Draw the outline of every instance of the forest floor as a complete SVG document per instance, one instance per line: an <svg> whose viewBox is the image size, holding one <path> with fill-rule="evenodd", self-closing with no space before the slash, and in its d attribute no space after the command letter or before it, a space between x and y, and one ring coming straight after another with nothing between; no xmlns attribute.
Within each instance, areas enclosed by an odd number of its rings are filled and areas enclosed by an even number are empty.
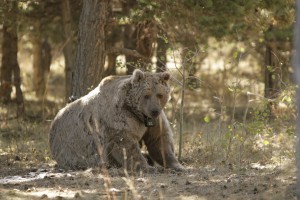
<svg viewBox="0 0 300 200"><path fill-rule="evenodd" d="M296 171L293 157L276 164L249 163L240 165L223 162L206 162L201 164L201 155L190 155L191 159L186 159L183 165L188 169L184 172L165 171L154 173L144 173L127 175L120 169L109 169L107 174L101 174L99 169L90 169L83 171L65 171L55 168L55 162L51 158L48 148L48 139L49 121L32 118L28 119L10 119L10 115L2 115L1 121L0 138L0 200L43 199L122 199L180 199L184 200L201 199L207 200L222 199L283 199L287 200L296 198L295 186L296 182ZM200 160L200 164L195 163L196 159Z"/></svg>
<svg viewBox="0 0 300 200"><path fill-rule="evenodd" d="M200 199L262 199L283 200L296 199L295 192L295 182L296 182L294 165L290 164L283 167L267 168L269 167L259 165L250 167L239 173L235 170L229 167L221 166L200 166L197 168L192 168L187 165L187 171L182 173L168 171L160 173L140 174L126 176L121 170L113 169L109 169L109 176L104 176L96 169L90 169L83 171L65 171L53 168L52 164L46 163L37 165L33 167L26 167L17 160L12 164L7 162L7 156L1 155L0 190L0 199L14 200L25 199L126 199L181 199L185 200Z"/></svg>

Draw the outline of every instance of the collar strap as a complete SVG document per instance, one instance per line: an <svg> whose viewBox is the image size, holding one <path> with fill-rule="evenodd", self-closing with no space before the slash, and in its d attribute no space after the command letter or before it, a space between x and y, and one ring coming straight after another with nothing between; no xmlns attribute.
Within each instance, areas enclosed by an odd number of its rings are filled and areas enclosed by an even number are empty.
<svg viewBox="0 0 300 200"><path fill-rule="evenodd" d="M156 125L156 123L155 119L148 117L142 113L134 109L133 109L127 105L123 106L125 107L125 109L131 113L142 122L144 123L145 127L152 127Z"/></svg>

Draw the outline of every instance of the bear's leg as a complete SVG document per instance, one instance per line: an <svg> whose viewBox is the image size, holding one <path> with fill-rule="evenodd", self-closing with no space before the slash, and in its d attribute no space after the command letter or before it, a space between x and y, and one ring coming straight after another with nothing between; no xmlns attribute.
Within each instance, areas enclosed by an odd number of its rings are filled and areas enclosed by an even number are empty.
<svg viewBox="0 0 300 200"><path fill-rule="evenodd" d="M104 145L104 149L103 153L104 159L109 165L126 167L128 171L133 171L142 169L143 170L148 170L152 168L147 162L147 161L143 155L142 155L140 147L138 142L124 134L120 135L114 135L114 138L109 141Z"/></svg>
<svg viewBox="0 0 300 200"><path fill-rule="evenodd" d="M60 118L54 121L51 126L49 140L51 153L53 158L57 161L58 167L66 169L85 169L91 167L99 166L101 164L100 161L96 143L91 133L88 132L84 127L83 123L78 122L76 119L68 118L64 116L63 118Z"/></svg>
<svg viewBox="0 0 300 200"><path fill-rule="evenodd" d="M157 121L157 125L154 127L150 127L145 134L142 139L144 141L151 158L159 164L165 167L165 168L169 168L181 171L182 170L184 170L184 168L178 161L175 156L174 150L174 146L172 136L172 131L168 121L163 111L162 112Z"/></svg>

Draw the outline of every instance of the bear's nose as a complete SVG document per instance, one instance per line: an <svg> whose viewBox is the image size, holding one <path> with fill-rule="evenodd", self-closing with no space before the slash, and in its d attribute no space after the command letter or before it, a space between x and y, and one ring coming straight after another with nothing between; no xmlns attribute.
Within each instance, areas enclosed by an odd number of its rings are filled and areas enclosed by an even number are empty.
<svg viewBox="0 0 300 200"><path fill-rule="evenodd" d="M154 110L151 112L151 116L154 118L158 117L158 116L160 112L158 110Z"/></svg>

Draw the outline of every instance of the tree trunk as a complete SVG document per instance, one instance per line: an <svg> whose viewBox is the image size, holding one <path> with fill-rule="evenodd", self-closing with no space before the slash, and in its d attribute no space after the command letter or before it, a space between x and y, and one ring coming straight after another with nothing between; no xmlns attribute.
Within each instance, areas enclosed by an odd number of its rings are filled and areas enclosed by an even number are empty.
<svg viewBox="0 0 300 200"><path fill-rule="evenodd" d="M156 41L157 28L155 20L146 20L138 23L129 24L125 26L124 35L124 46L126 49L135 50L142 56L143 56L143 60L139 60L139 58L135 56L130 55L126 55L126 60L127 74L132 74L135 68L140 68L146 70L147 64L151 64L151 59L153 55L154 49L154 45L153 45ZM130 15L130 10L137 5L137 0L127 0L129 1L124 1L123 6L124 12L123 10L125 16ZM139 61L144 62L146 61L146 63L139 63Z"/></svg>
<svg viewBox="0 0 300 200"><path fill-rule="evenodd" d="M110 0L84 0L83 3L83 7L82 12L80 17L79 28L79 42L76 56L74 72L74 78L73 83L72 94L73 98L78 98L86 94L93 88L98 85L102 77L104 69L106 48L106 27L108 22L110 9Z"/></svg>
<svg viewBox="0 0 300 200"><path fill-rule="evenodd" d="M35 32L32 36L33 52L33 79L34 89L36 96L40 99L44 97L46 89L47 77L50 70L51 60L52 59L51 52L51 48L47 40L42 38L41 29L41 25L40 21L36 21L35 26Z"/></svg>
<svg viewBox="0 0 300 200"><path fill-rule="evenodd" d="M49 74L51 63L52 58L51 51L51 47L47 40L48 39L44 39L42 42L42 61L41 63L45 78L45 83L46 83L48 72Z"/></svg>
<svg viewBox="0 0 300 200"><path fill-rule="evenodd" d="M126 26L125 24L123 39L124 48L132 50L136 50L136 32L135 30L136 28L134 24L127 24ZM130 55L125 55L126 61L126 73L131 75L135 68L134 63L138 62L138 58ZM128 0L122 2L123 6L123 15L125 16L129 16L130 14L130 10L134 8L137 4L137 1L135 0Z"/></svg>
<svg viewBox="0 0 300 200"><path fill-rule="evenodd" d="M33 85L36 97L37 96L40 100L43 96L45 91L46 82L45 84L44 73L42 66L42 44L41 27L41 23L38 19L34 24L35 31L34 32L32 36L33 54Z"/></svg>
<svg viewBox="0 0 300 200"><path fill-rule="evenodd" d="M134 25L128 25L125 30L125 45L124 43L125 48L136 50L137 52L145 58L148 58L149 62L147 63L141 63L141 65L139 65L138 60L136 57L128 56L126 56L126 60L127 74L132 74L133 70L136 68L140 68L146 70L148 64L151 64L151 59L153 55L154 51L154 44L156 41L157 29L156 22L151 20L147 20Z"/></svg>
<svg viewBox="0 0 300 200"><path fill-rule="evenodd" d="M278 71L277 68L275 59L273 53L274 55L274 51L272 47L272 46L267 44L266 46L265 59L265 97L271 99L271 98L275 98L279 88L278 88L277 84L278 84L277 78L278 74L276 72Z"/></svg>
<svg viewBox="0 0 300 200"><path fill-rule="evenodd" d="M107 63L108 61L107 70L106 68L104 76L115 75L116 75L117 71L116 70L117 65L116 67L117 62L116 61L117 55L115 54L108 54L107 57Z"/></svg>
<svg viewBox="0 0 300 200"><path fill-rule="evenodd" d="M167 53L168 45L163 38L158 38L157 41L157 63L156 72L161 72L166 71L167 59Z"/></svg>
<svg viewBox="0 0 300 200"><path fill-rule="evenodd" d="M11 101L12 83L12 76L13 62L14 52L15 48L14 47L13 48L16 35L15 35L13 30L9 31L10 29L9 25L6 22L3 27L3 33L2 56L1 77L1 100L5 103L7 103Z"/></svg>
<svg viewBox="0 0 300 200"><path fill-rule="evenodd" d="M5 102L11 101L12 85L14 85L16 90L16 94L17 110L18 115L22 114L24 111L23 92L22 94L21 86L20 69L17 58L18 48L17 25L17 21L6 20L4 16L3 33L2 56L1 74L0 81L0 98ZM17 7L16 2L11 2L10 6L11 6L13 12L17 13ZM13 76L13 81L12 79Z"/></svg>
<svg viewBox="0 0 300 200"><path fill-rule="evenodd" d="M124 34L123 25L114 25L108 32L107 30L106 40L106 44L108 48L122 49L123 36ZM116 52L112 53L113 52L109 52L107 53L106 64L106 68L103 76L105 77L111 75L116 75L117 71L116 69L117 65L116 59L118 55Z"/></svg>
<svg viewBox="0 0 300 200"><path fill-rule="evenodd" d="M136 50L136 41L137 37L136 33L135 26L131 24L125 26L124 37L124 46L127 50L128 49ZM130 55L126 55L126 69L127 67L126 73L128 74L132 74L135 68L136 68L135 64L137 63L138 59L139 58Z"/></svg>
<svg viewBox="0 0 300 200"><path fill-rule="evenodd" d="M71 12L70 1L68 0L62 0L61 2L62 16L64 29L65 45L63 50L65 61L65 94L66 100L71 96L72 90L72 77L74 64L75 56L75 45L74 32L75 32L72 27L72 21Z"/></svg>
<svg viewBox="0 0 300 200"><path fill-rule="evenodd" d="M288 70L288 66L284 60L289 58L287 58L287 56L280 53L281 52L285 51L283 46L284 46L284 42L280 41L275 41L277 42L268 42L266 46L265 55L265 79L264 81L265 85L264 92L265 98L270 100L272 100L267 102L267 109L269 112L271 117L273 115L277 108L277 104L274 100L279 96L282 90L288 82L290 82L289 72Z"/></svg>

